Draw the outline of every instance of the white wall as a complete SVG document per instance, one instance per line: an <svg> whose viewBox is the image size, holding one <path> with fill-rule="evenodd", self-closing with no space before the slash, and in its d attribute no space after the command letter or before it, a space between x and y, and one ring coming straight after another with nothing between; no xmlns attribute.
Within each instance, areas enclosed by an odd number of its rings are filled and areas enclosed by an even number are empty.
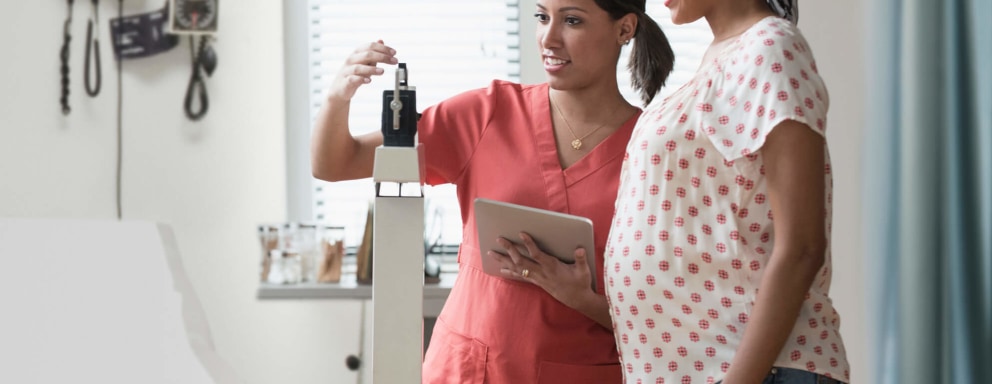
<svg viewBox="0 0 992 384"><path fill-rule="evenodd" d="M219 63L214 76L206 79L211 110L201 122L188 122L181 107L190 71L190 55L187 41L166 54L124 63L123 78L124 109L123 218L171 223L190 278L201 298L219 351L247 383L307 383L348 382L343 360L350 351L337 345L357 345L358 302L260 302L255 299L258 253L255 224L286 220L285 126L282 3L278 1L242 0L221 3L219 40L214 43ZM0 46L4 61L0 62L0 217L115 218L116 118L116 79L107 19L117 14L117 1L100 1L103 90L94 100L85 95L82 78L87 18L91 15L89 1L75 1L71 56L71 114L63 117L60 111L59 53L66 1L4 1ZM125 15L161 8L164 1L125 2ZM67 257L99 257L97 252L85 252ZM348 332L335 332L344 323Z"/></svg>
<svg viewBox="0 0 992 384"><path fill-rule="evenodd" d="M812 47L821 74L827 84L831 103L828 119L828 144L830 148L834 174L833 260L834 272L831 295L842 320L841 331L852 368L852 383L868 383L872 373L867 358L868 344L864 270L866 256L863 251L861 212L862 144L865 127L865 47L863 43L866 30L867 6L858 0L800 1L799 26Z"/></svg>

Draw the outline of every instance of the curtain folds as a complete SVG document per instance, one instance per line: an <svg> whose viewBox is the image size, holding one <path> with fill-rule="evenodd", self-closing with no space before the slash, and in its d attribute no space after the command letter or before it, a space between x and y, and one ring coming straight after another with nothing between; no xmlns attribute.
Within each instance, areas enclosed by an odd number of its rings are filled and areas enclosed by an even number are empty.
<svg viewBox="0 0 992 384"><path fill-rule="evenodd" d="M985 0L876 0L869 5L868 68L868 112L865 142L864 205L866 264L869 269L871 330L874 383L975 383L992 381L992 74L992 2Z"/></svg>

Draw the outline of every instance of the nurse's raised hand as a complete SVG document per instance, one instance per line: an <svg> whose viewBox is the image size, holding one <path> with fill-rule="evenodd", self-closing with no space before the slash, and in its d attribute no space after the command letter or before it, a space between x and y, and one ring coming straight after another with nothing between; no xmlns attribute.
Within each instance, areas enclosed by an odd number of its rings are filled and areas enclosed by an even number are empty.
<svg viewBox="0 0 992 384"><path fill-rule="evenodd" d="M360 46L351 54L347 58L335 77L328 95L329 101L349 102L361 85L370 83L372 76L381 76L385 70L377 65L382 64L397 64L396 51L379 40Z"/></svg>

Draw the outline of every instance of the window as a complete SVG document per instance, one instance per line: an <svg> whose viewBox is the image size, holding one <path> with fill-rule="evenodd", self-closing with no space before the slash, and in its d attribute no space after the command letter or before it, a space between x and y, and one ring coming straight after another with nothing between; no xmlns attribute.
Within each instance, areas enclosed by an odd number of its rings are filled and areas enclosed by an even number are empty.
<svg viewBox="0 0 992 384"><path fill-rule="evenodd" d="M369 179L326 184L309 176L309 130L325 96L330 80L346 57L360 44L380 39L397 49L400 60L408 64L410 84L417 87L418 110L464 91L487 86L492 79L521 80L521 73L530 71L530 79L543 79L543 74L535 39L523 23L533 23L534 0L294 0L286 4L287 54L287 117L289 128L289 193L291 220L312 221L347 227L346 242L350 245L359 244L373 185ZM709 30L703 22L672 28L667 8L649 1L647 12L657 20L672 42L677 58L675 70L657 99L662 99L692 77L711 38ZM461 220L453 186L425 187L429 231L433 225L444 244L457 244L461 239ZM353 135L379 129L382 90L393 88L393 67L387 65L385 74L359 89L352 103L350 122ZM630 47L624 49L618 71L618 79L624 95L634 105L640 105L640 98L629 86L626 62ZM302 112L297 94L305 93L306 121L295 116Z"/></svg>
<svg viewBox="0 0 992 384"><path fill-rule="evenodd" d="M417 102L419 110L469 89L486 87L492 79L519 80L518 2L505 0L477 0L469 2L462 0L310 0L309 16L310 114L312 122L322 104L332 76L337 72L346 56L361 44L379 39L398 50L397 57L407 64L410 84L417 87ZM331 183L313 180L313 219L319 222L347 226L346 243L356 245L360 240L369 200L373 195L373 184L370 179ZM380 129L381 100L382 90L393 89L394 67L386 65L386 74L361 87L352 102L350 120L352 133L357 135ZM424 187L429 228L439 229L442 243L457 244L461 239L461 220L453 186Z"/></svg>

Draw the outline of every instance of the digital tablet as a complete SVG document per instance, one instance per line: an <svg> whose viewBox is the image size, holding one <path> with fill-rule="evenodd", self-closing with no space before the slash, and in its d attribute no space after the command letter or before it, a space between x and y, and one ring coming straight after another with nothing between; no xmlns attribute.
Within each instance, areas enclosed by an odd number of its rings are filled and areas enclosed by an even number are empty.
<svg viewBox="0 0 992 384"><path fill-rule="evenodd" d="M518 245L522 255L530 257L519 236L520 231L528 233L545 253L552 255L569 264L574 263L574 252L580 246L586 250L588 264L593 277L592 285L594 290L596 275L593 223L589 218L482 198L477 198L474 202L474 210L481 258L484 272L491 275L518 280L522 278L500 274L501 264L486 253L491 250L506 254L505 249L496 242L499 237L503 237Z"/></svg>

